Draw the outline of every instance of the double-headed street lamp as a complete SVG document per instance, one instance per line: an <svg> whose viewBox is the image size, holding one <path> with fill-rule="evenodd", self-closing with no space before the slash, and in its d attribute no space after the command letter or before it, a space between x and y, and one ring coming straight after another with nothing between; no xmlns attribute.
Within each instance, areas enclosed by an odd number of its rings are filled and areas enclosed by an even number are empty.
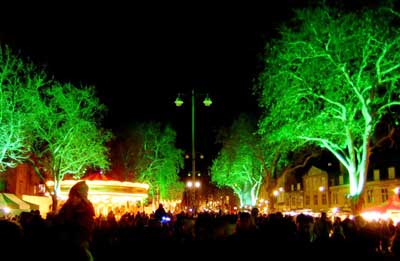
<svg viewBox="0 0 400 261"><path fill-rule="evenodd" d="M195 176L196 174L196 164L195 137L195 100L196 94L194 89L193 88L191 93L192 109L192 184L196 184ZM210 98L206 94L205 100L204 98L203 104L207 107L211 106L212 102ZM178 107L182 106L184 102L183 101L179 95L178 96L175 101L176 106ZM193 210L195 210L195 189L192 189L192 198Z"/></svg>

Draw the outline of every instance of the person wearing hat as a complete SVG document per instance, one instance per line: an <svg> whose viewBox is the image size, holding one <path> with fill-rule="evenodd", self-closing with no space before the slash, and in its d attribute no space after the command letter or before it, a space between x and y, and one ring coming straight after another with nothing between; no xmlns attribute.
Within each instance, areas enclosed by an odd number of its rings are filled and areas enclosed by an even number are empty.
<svg viewBox="0 0 400 261"><path fill-rule="evenodd" d="M80 253L88 256L88 260L92 259L89 247L92 237L94 226L94 221L95 213L93 205L88 198L88 192L89 188L85 181L78 182L70 189L68 199L57 214L56 223L60 226L61 238L66 241L67 245L70 245L73 249L77 249L82 252Z"/></svg>

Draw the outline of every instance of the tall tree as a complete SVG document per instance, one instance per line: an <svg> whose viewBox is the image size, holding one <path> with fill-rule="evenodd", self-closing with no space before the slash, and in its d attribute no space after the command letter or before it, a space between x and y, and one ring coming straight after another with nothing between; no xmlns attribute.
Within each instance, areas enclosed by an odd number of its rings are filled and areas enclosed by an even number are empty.
<svg viewBox="0 0 400 261"><path fill-rule="evenodd" d="M283 140L300 145L312 143L330 151L347 170L349 177L349 194L356 208L365 184L370 155L374 145L380 142L372 142L377 125L384 115L391 115L400 103L399 99L400 57L400 36L397 26L399 15L387 7L355 12L345 12L324 6L311 9L298 10L293 21L280 29L280 38L266 45L265 68L259 78L259 87L262 94L259 102L266 112L259 125L261 134L272 133L270 139Z"/></svg>
<svg viewBox="0 0 400 261"><path fill-rule="evenodd" d="M23 59L12 53L10 49L6 47L0 47L0 173L6 169L14 167L28 158L32 141L30 133L32 129L31 124L33 119L33 115L38 101L38 96L33 94L38 92L40 88L45 85L45 74L31 63L23 61Z"/></svg>
<svg viewBox="0 0 400 261"><path fill-rule="evenodd" d="M178 193L181 198L184 187L183 183L179 181L178 173L183 166L183 151L175 147L176 137L176 132L169 126L162 127L160 123L151 122L139 125L135 130L141 138L141 144L142 144L136 164L136 170L139 180L148 183L150 186L150 193L153 198L153 202L168 199L174 199Z"/></svg>
<svg viewBox="0 0 400 261"><path fill-rule="evenodd" d="M264 175L262 162L257 157L258 150L256 147L258 142L255 133L255 126L247 116L243 114L234 122L224 138L222 148L217 157L213 162L211 169L212 173L211 180L218 186L223 186L230 187L239 198L241 207L248 205L254 206L256 203Z"/></svg>
<svg viewBox="0 0 400 261"><path fill-rule="evenodd" d="M94 89L89 87L82 88L78 88L70 84L62 84L57 82L53 82L50 87L45 90L41 93L42 101L36 105L36 119L32 127L35 131L35 142L33 147L35 171L42 179L48 174L54 181L53 210L57 209L57 198L59 194L60 184L66 174L70 174L77 178L81 177L85 172L87 167L93 167L108 168L109 163L108 156L108 150L105 144L110 138L111 134L98 126L98 121L100 114L104 107L95 96Z"/></svg>

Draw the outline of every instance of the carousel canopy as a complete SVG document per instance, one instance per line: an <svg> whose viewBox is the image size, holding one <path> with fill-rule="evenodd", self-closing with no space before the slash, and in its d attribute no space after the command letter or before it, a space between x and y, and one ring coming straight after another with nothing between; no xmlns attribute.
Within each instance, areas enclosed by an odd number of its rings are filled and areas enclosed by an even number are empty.
<svg viewBox="0 0 400 261"><path fill-rule="evenodd" d="M114 180L108 176L107 176L103 174L97 173L92 173L94 174L90 174L83 177L82 180L92 181L95 180L107 181Z"/></svg>
<svg viewBox="0 0 400 261"><path fill-rule="evenodd" d="M123 200L141 200L148 197L148 193L149 185L144 183L138 183L123 181L112 180L112 179L104 175L98 174L100 173L96 173L85 177L80 180L65 180L61 181L60 188L61 198L65 200L68 196L68 193L72 186L73 186L78 182L84 180L89 187L89 198L96 200L98 200L94 198L101 196L102 197L106 196L113 197L115 200L116 197L123 198ZM47 184L50 188L54 186L54 181L48 181Z"/></svg>

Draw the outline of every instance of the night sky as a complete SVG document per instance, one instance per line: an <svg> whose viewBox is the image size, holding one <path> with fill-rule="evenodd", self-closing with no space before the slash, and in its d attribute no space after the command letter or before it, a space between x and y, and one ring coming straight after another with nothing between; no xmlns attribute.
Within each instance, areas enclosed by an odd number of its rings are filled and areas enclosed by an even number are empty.
<svg viewBox="0 0 400 261"><path fill-rule="evenodd" d="M0 41L34 62L44 66L49 74L62 81L69 81L78 85L95 85L100 99L109 108L104 121L104 126L117 132L135 122L146 121L158 121L172 124L178 134L178 146L190 152L191 140L191 103L190 94L193 87L198 95L196 99L196 144L199 150L213 150L215 131L222 126L229 126L240 112L248 112L257 113L258 108L256 99L251 93L252 82L260 65L260 56L263 51L264 42L285 8L281 6L276 8L262 9L258 6L244 6L237 5L217 8L201 7L187 7L185 11L172 8L164 11L162 7L156 8L139 8L128 15L129 12L114 13L112 17L106 17L102 14L82 14L75 16L70 16L68 21L61 17L57 20L43 18L24 24L22 28L11 29L4 26L0 34ZM185 104L180 108L175 107L174 101L178 93L182 93ZM202 103L206 93L212 98L214 104L209 108L204 107Z"/></svg>
<svg viewBox="0 0 400 261"><path fill-rule="evenodd" d="M229 126L240 112L249 112L258 116L259 111L256 98L251 92L252 83L262 65L261 58L265 41L276 34L274 30L280 22L288 19L291 8L301 6L303 1L287 0L271 5L255 5L233 4L217 7L212 5L172 6L105 6L106 11L96 12L90 9L74 9L73 13L63 12L38 16L12 29L2 23L0 34L0 41L38 64L44 65L47 71L57 79L63 81L69 81L78 85L95 85L101 101L109 108L103 125L117 133L134 122L155 121L172 124L178 134L177 145L189 153L191 149L191 113L190 94L193 87L199 95L196 98L196 149L203 153L215 153L217 148L214 143L215 132L222 126ZM185 104L178 109L173 103L178 93L182 93ZM210 108L203 107L202 100L207 92L214 103Z"/></svg>

